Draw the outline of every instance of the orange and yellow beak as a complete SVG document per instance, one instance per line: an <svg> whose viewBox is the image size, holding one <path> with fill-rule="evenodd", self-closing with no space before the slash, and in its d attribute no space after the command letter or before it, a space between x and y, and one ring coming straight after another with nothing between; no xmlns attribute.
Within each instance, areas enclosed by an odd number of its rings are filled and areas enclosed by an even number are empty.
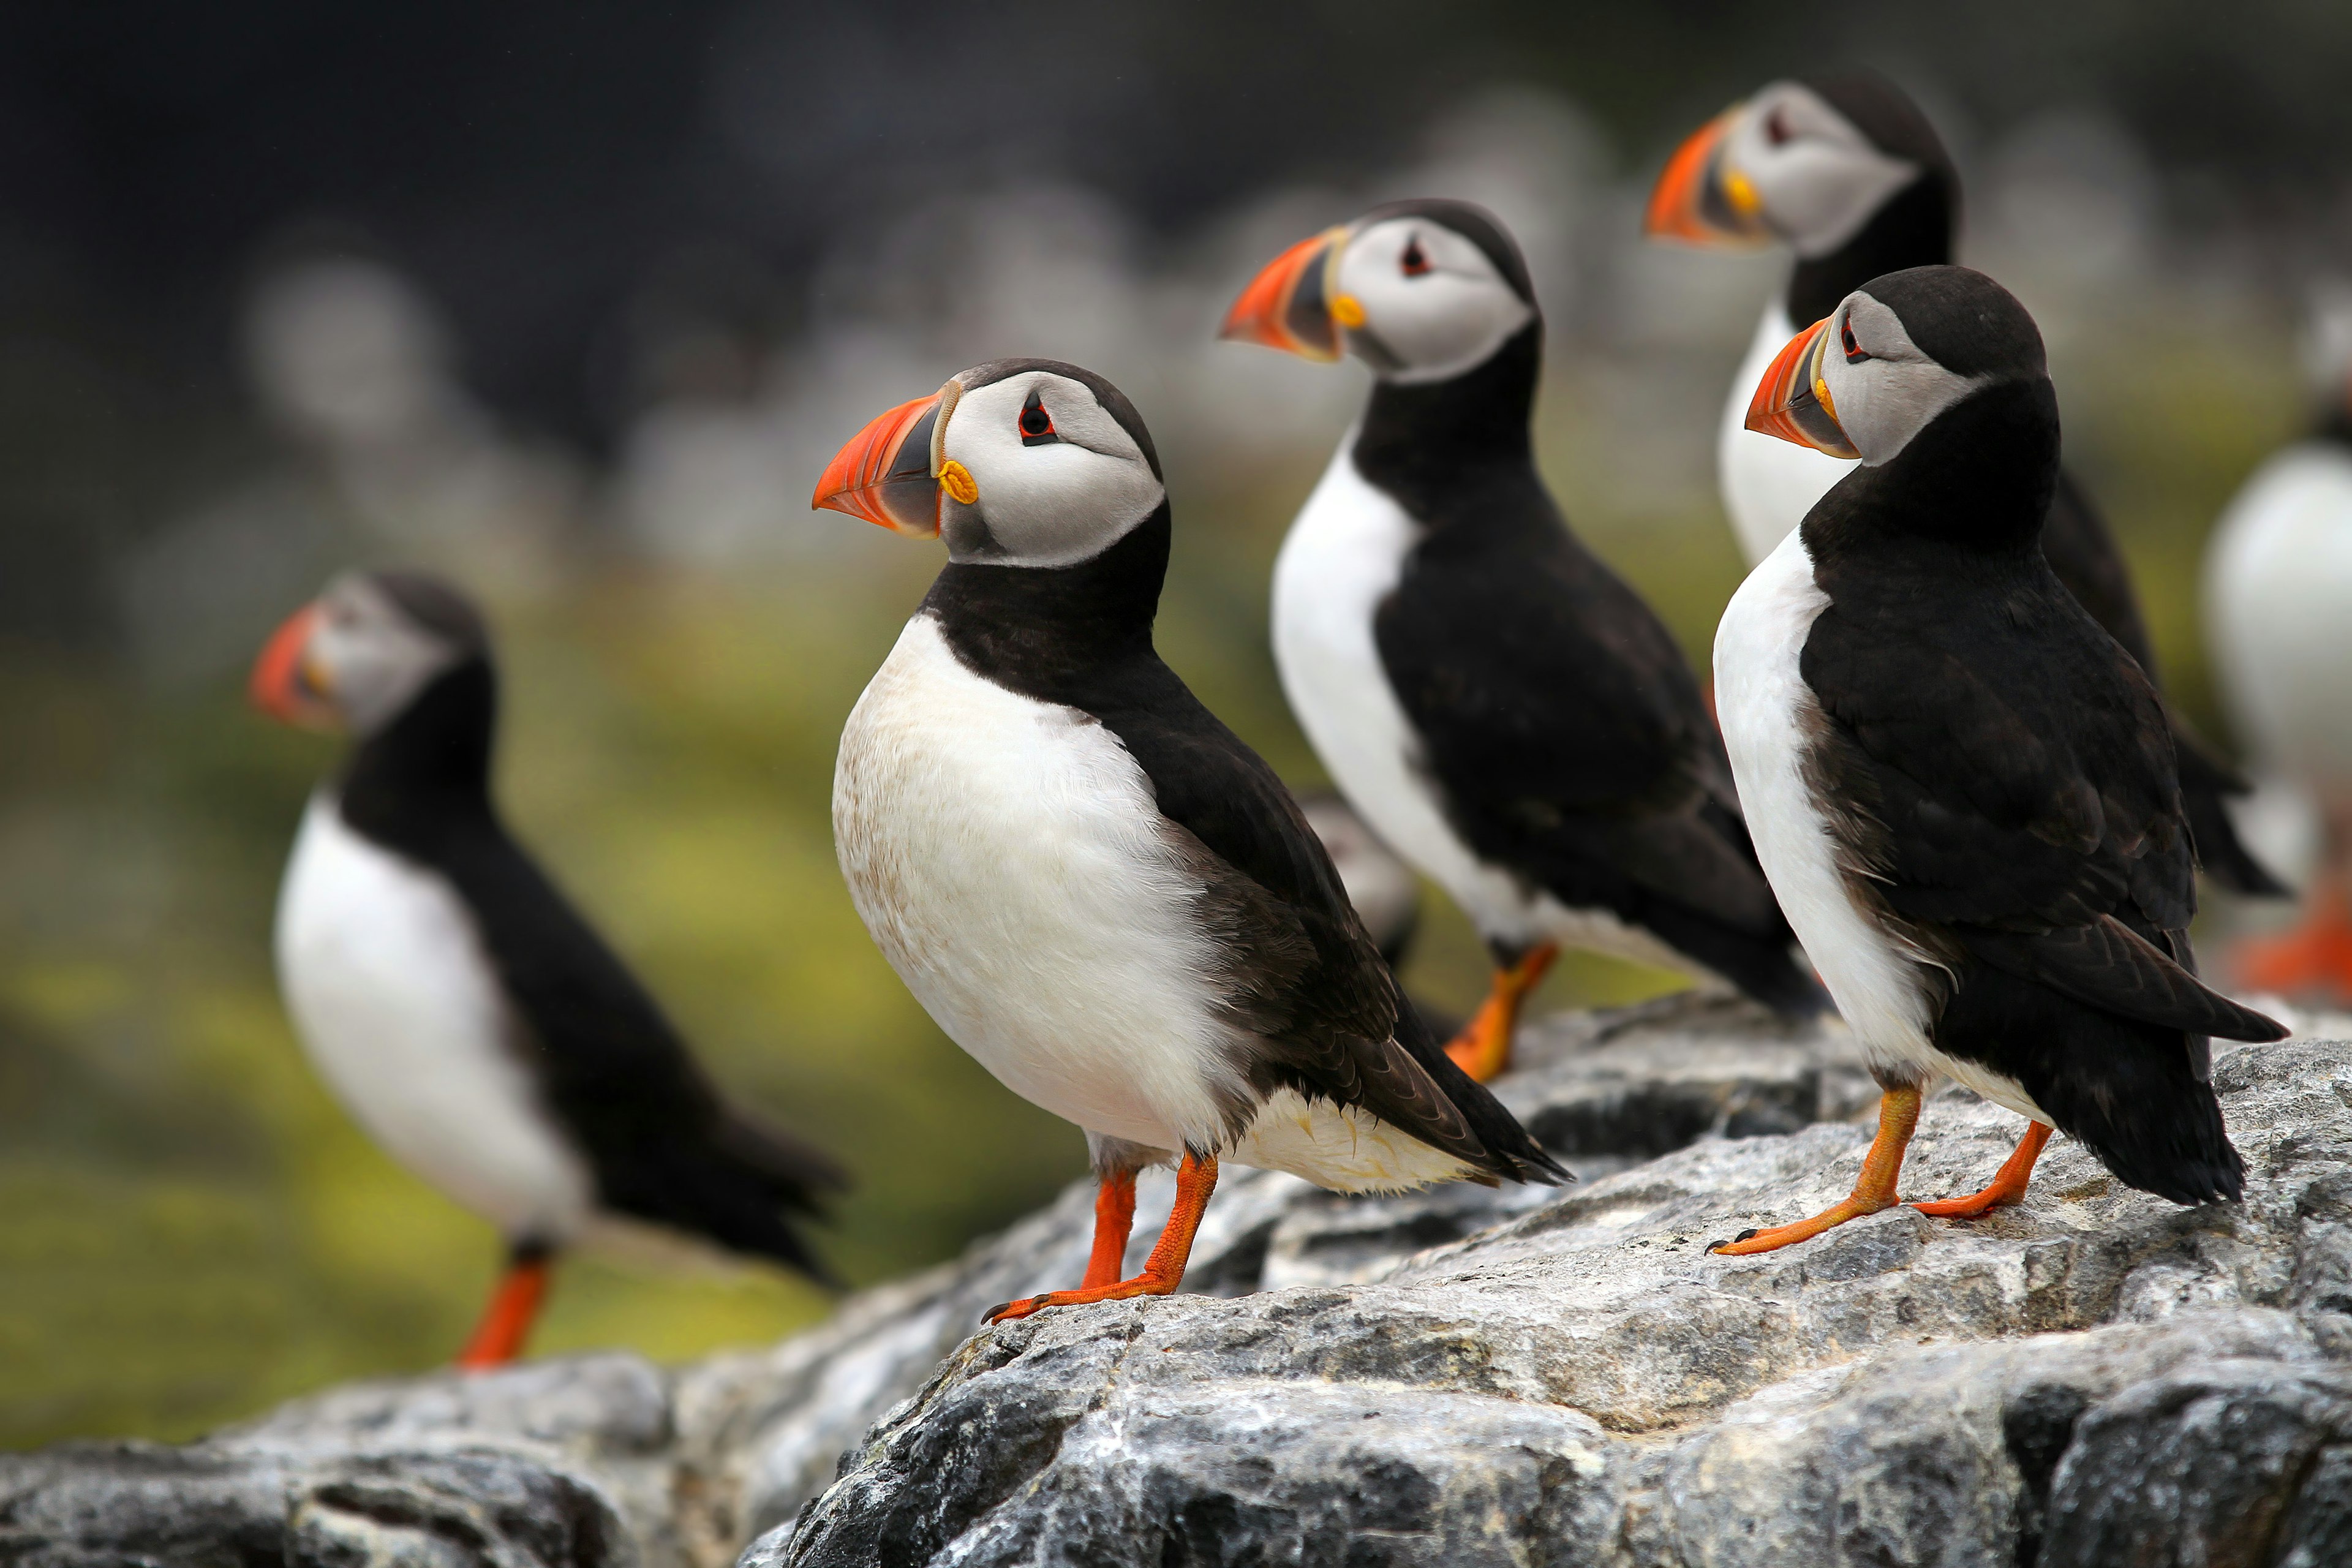
<svg viewBox="0 0 2352 1568"><path fill-rule="evenodd" d="M1738 103L1689 136L1672 155L1652 193L1643 226L1646 237L1712 248L1747 247L1766 243L1772 237L1761 216L1761 200L1751 182L1726 159L1727 142L1747 106Z"/></svg>
<svg viewBox="0 0 2352 1568"><path fill-rule="evenodd" d="M270 637L252 670L247 689L256 707L280 721L301 728L331 728L338 719L323 673L310 656L310 645L320 619L320 610L312 603L293 613Z"/></svg>
<svg viewBox="0 0 2352 1568"><path fill-rule="evenodd" d="M1758 385L1745 420L1745 427L1846 459L1860 457L1839 423L1833 401L1822 372L1823 359L1833 339L1829 328L1834 317L1822 319L1795 336L1776 356Z"/></svg>
<svg viewBox="0 0 2352 1568"><path fill-rule="evenodd" d="M1340 225L1293 245L1259 272L1231 306L1219 334L1222 339L1255 342L1324 363L1339 360L1344 349L1341 329L1362 324L1362 310L1350 299L1332 293L1332 271L1350 230Z"/></svg>
<svg viewBox="0 0 2352 1568"><path fill-rule="evenodd" d="M971 483L960 464L946 464L952 473L943 475L938 449L940 434L960 386L952 381L940 392L897 405L872 420L836 454L823 474L812 500L813 509L835 510L904 534L933 539L940 533L941 498L960 477L967 488ZM959 500L971 500L971 493L957 493Z"/></svg>

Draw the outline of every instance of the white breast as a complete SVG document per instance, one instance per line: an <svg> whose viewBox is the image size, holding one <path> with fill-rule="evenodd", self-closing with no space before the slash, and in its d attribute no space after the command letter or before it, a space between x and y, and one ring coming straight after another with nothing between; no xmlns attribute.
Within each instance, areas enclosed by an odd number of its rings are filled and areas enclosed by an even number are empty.
<svg viewBox="0 0 2352 1568"><path fill-rule="evenodd" d="M1420 527L1395 501L1363 479L1353 463L1351 430L1294 523L1277 557L1273 585L1273 641L1281 681L1292 710L1337 786L1380 837L1417 869L1440 884L1490 940L1524 942L1538 935L1535 911L1513 878L1481 864L1448 824L1421 762L1422 747L1389 682L1374 641L1373 615L1398 583L1404 558L1420 537Z"/></svg>
<svg viewBox="0 0 2352 1568"><path fill-rule="evenodd" d="M369 842L344 825L332 798L322 790L307 809L281 892L275 931L278 964L285 1001L311 1063L355 1121L413 1173L496 1225L510 1238L561 1243L573 1238L592 1217L594 1181L583 1160L558 1135L510 1043L513 1024L465 905L440 877Z"/></svg>
<svg viewBox="0 0 2352 1568"><path fill-rule="evenodd" d="M1796 331L1778 299L1768 305L1753 342L1732 384L1720 423L1717 450L1719 489L1735 534L1750 565L1762 562L1799 525L1819 499L1854 468L1853 462L1745 428L1748 409L1767 368Z"/></svg>
<svg viewBox="0 0 2352 1568"><path fill-rule="evenodd" d="M1215 1090L1234 1080L1212 980L1217 954L1192 920L1202 885L1174 860L1148 780L1115 734L1083 712L1023 697L982 678L958 661L931 616L917 616L860 699L845 730L834 783L835 848L856 906L886 958L944 1030L1015 1093L1091 1131L1162 1149L1216 1145L1222 1131Z"/></svg>
<svg viewBox="0 0 2352 1568"><path fill-rule="evenodd" d="M2050 1120L2015 1081L1937 1050L1930 1041L1930 1003L1921 955L1909 951L1849 893L1830 829L1803 775L1808 715L1817 711L1817 699L1802 679L1799 661L1814 620L1829 601L1816 584L1801 535L1792 532L1755 569L1732 597L1718 628L1713 653L1717 710L1739 797L1759 861L1793 929L1873 1067L1940 1071L2008 1109L2045 1122Z"/></svg>
<svg viewBox="0 0 2352 1568"><path fill-rule="evenodd" d="M2205 590L2210 638L2231 710L2264 766L2294 774L2330 795L2352 795L2352 453L2329 442L2300 444L2273 458L2246 483L2222 517L2209 550Z"/></svg>

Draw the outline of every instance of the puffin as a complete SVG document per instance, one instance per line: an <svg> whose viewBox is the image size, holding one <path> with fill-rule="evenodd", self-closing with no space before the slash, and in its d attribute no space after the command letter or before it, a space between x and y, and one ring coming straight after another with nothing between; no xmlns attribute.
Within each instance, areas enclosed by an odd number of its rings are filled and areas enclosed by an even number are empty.
<svg viewBox="0 0 2352 1568"><path fill-rule="evenodd" d="M1900 1166L1929 1079L1941 1073L2028 1121L2016 1151L1978 1194L1915 1206L1960 1219L2018 1202L2053 1129L2078 1140L2122 1183L2186 1205L2237 1199L2244 1179L2211 1083L2210 1038L2276 1041L2286 1029L2202 984L2186 931L2196 907L2193 848L2165 711L2143 668L2060 582L2039 543L2059 474L2060 418L2038 329L2022 306L1993 279L1961 267L1930 265L1869 279L1784 347L1759 383L1749 427L1854 464L1747 579L1727 605L1714 648L1717 713L1759 858L1883 1089L1877 1131L1851 1196L1809 1220L1742 1232L1717 1253L1768 1252L1896 1204Z"/></svg>
<svg viewBox="0 0 2352 1568"><path fill-rule="evenodd" d="M1392 1193L1452 1180L1559 1183L1568 1173L1497 1102L1449 1060L1402 994L1302 812L1268 765L1204 707L1155 651L1153 627L1171 542L1171 511L1153 440L1130 401L1097 374L1050 359L1006 359L976 366L875 418L845 446L821 477L812 505L947 544L947 562L847 719L837 754L832 808L839 863L855 906L887 962L946 1034L1013 1091L1083 1129L1098 1185L1093 1247L1082 1284L993 1307L986 1321L1176 1290L1223 1161L1291 1173L1332 1191ZM1169 1219L1140 1273L1122 1277L1139 1170L1173 1163L1178 1193Z"/></svg>
<svg viewBox="0 0 2352 1568"><path fill-rule="evenodd" d="M1297 795L1303 815L1333 863L1350 902L1384 960L1394 970L1402 969L1418 929L1421 892L1414 870L1388 847L1339 793L1320 791Z"/></svg>
<svg viewBox="0 0 2352 1568"><path fill-rule="evenodd" d="M1718 428L1717 477L1724 506L1749 566L1759 563L1852 468L1850 461L1771 439L1746 427L1749 395L1773 357L1799 329L1823 319L1848 292L1884 272L1953 260L1962 190L1953 162L1927 117L1900 87L1878 73L1854 68L1773 82L1693 133L1672 156L1653 192L1643 226L1651 237L1717 249L1785 242L1797 255L1784 287L1769 300L1729 392ZM2082 485L2061 468L2042 545L2060 580L2155 680L2158 669L2127 566L2100 511ZM2184 794L2202 868L2222 886L2244 895L2277 897L2288 891L2244 847L2225 802L2250 790L2244 779L2168 706Z"/></svg>
<svg viewBox="0 0 2352 1568"><path fill-rule="evenodd" d="M1752 852L1714 723L1681 651L1654 611L1571 532L1535 467L1528 427L1541 363L1542 321L1518 247L1491 213L1459 200L1412 200L1388 205L1296 244L1262 270L1233 304L1221 334L1328 363L1351 353L1373 372L1370 398L1293 524L1277 556L1272 592L1273 649L1288 702L1338 788L1377 833L1464 909L1490 951L1494 973L1487 997L1447 1048L1472 1076L1488 1079L1507 1068L1521 1004L1564 943L1682 972L1801 1018L1825 1006Z"/></svg>
<svg viewBox="0 0 2352 1568"><path fill-rule="evenodd" d="M484 617L454 585L424 572L379 569L340 575L270 637L251 675L252 700L281 722L350 734L349 757L309 798L284 879L275 918L275 961L283 998L311 1066L355 1121L412 1173L499 1228L507 1263L458 1365L493 1367L520 1355L546 1295L554 1255L580 1240L647 1226L830 1280L795 1225L845 1179L831 1159L722 1099L651 995L507 829L490 790L499 686Z"/></svg>
<svg viewBox="0 0 2352 1568"><path fill-rule="evenodd" d="M2250 989L2340 1005L2352 1002L2352 642L2344 629L2352 622L2352 310L2322 321L2311 342L2323 402L2313 433L2266 459L2230 502L2209 545L2204 579L2207 637L2230 715L2264 767L2305 789L2319 809L2319 856L2296 930L2248 940L2233 954L2238 983Z"/></svg>

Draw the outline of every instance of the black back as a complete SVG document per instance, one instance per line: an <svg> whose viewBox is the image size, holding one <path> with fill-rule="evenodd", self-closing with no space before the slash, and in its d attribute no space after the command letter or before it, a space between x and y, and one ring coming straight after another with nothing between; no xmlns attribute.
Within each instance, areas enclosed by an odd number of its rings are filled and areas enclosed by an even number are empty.
<svg viewBox="0 0 2352 1568"><path fill-rule="evenodd" d="M1824 1005L1819 990L1789 956L1792 936L1752 854L1716 730L1681 650L1647 605L1571 535L1535 468L1528 430L1542 349L1540 322L1531 323L1481 366L1443 384L1377 384L1351 455L1364 479L1393 499L1425 530L1373 624L1382 668L1416 732L1453 825L1474 851L1574 907L1607 909L1779 1009L1801 1016Z"/></svg>
<svg viewBox="0 0 2352 1568"><path fill-rule="evenodd" d="M2268 1040L2284 1031L2198 984L2185 931L2195 908L2194 859L2163 711L2143 669L2059 582L2040 549L2041 525L2058 481L2056 405L2047 379L2000 382L1946 410L1889 463L1853 472L1817 504L1802 526L1817 584L1828 596L1804 647L1800 668L1821 709L1807 773L1842 845L1849 889L1930 961L1920 972L1936 997L1935 1045L2011 1077L2126 1183L2185 1203L2237 1195L2243 1168L2227 1139L2208 1079L2207 1035Z"/></svg>
<svg viewBox="0 0 2352 1568"><path fill-rule="evenodd" d="M1566 1174L1501 1106L1449 1059L1409 1006L1351 907L1326 852L1273 770L1203 706L1158 656L1150 636L1171 544L1171 510L1166 503L1101 554L1068 568L1029 569L952 563L943 569L922 604L961 661L988 680L1036 700L1088 714L1115 734L1149 780L1160 814L1206 883L1202 914L1227 956L1231 1006L1260 1043L1243 1072L1259 1094L1285 1086L1310 1097L1359 1107L1499 1178L1550 1182ZM1253 1106L1227 1108L1237 1132Z"/></svg>
<svg viewBox="0 0 2352 1568"><path fill-rule="evenodd" d="M1827 316L1846 295L1884 273L1952 261L1963 203L1958 171L1932 124L1903 89L1874 71L1851 69L1800 78L1886 153L1921 164L1920 176L1895 195L1844 247L1818 258L1800 259L1792 269L1783 300L1790 322L1799 329ZM2158 679L2152 646L2126 561L2098 508L2080 483L2062 472L2045 521L2043 550L2060 581L2151 678ZM2168 705L2167 713L2179 755L2180 779L2195 845L2207 871L2225 887L2251 896L2284 896L2289 890L2244 847L2224 802L2249 790L2248 782Z"/></svg>
<svg viewBox="0 0 2352 1568"><path fill-rule="evenodd" d="M694 1062L659 1006L503 827L488 792L497 700L496 677L487 655L478 652L435 678L397 718L357 748L339 783L341 818L364 838L446 879L473 916L478 936L521 1026L517 1041L553 1122L584 1154L607 1208L709 1237L734 1250L773 1258L822 1278L822 1270L781 1210L814 1211L818 1191L844 1184L840 1171L823 1156L726 1105Z"/></svg>

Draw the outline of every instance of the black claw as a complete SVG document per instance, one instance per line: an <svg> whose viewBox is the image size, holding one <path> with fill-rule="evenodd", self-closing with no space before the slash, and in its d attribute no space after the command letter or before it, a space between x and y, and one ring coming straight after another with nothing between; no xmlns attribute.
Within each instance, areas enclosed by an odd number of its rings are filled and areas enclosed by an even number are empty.
<svg viewBox="0 0 2352 1568"><path fill-rule="evenodd" d="M992 1326L998 1316L1010 1309L1015 1302L1005 1301L987 1310L982 1316L982 1327Z"/></svg>

